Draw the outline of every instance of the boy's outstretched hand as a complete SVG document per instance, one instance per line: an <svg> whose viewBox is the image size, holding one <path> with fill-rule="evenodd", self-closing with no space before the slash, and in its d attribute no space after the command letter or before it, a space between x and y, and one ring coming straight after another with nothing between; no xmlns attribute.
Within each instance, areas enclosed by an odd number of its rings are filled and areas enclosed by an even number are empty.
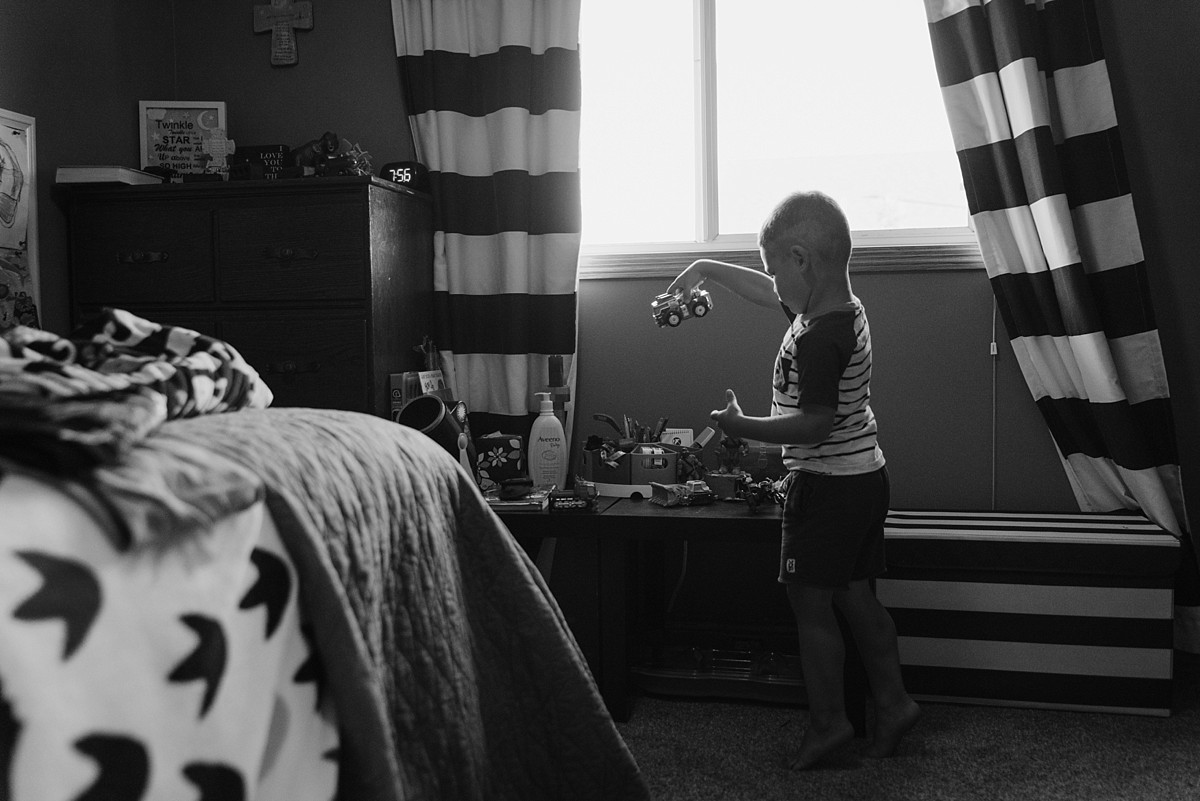
<svg viewBox="0 0 1200 801"><path fill-rule="evenodd" d="M733 436L739 436L739 424L744 416L733 389L726 389L726 408L714 410L710 413L710 417L714 420L726 435Z"/></svg>

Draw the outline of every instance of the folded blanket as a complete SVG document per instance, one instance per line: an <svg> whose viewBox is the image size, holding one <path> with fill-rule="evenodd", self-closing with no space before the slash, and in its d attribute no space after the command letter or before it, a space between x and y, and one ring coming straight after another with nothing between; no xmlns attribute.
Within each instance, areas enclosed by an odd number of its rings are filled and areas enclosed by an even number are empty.
<svg viewBox="0 0 1200 801"><path fill-rule="evenodd" d="M18 327L0 334L0 456L45 471L71 473L96 465L114 463L166 420L247 408L264 408L272 402L272 392L232 345L182 327L160 325L119 309L105 309L103 313L65 338L37 329Z"/></svg>

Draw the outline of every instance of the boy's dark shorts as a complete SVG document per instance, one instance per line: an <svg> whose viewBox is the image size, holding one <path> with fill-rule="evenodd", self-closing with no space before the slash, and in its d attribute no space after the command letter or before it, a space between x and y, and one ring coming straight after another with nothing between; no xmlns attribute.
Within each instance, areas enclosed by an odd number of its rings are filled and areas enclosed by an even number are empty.
<svg viewBox="0 0 1200 801"><path fill-rule="evenodd" d="M825 475L796 471L791 475L784 505L779 582L842 590L852 581L874 578L886 572L884 526L890 503L890 486L886 467L867 474L843 476Z"/></svg>

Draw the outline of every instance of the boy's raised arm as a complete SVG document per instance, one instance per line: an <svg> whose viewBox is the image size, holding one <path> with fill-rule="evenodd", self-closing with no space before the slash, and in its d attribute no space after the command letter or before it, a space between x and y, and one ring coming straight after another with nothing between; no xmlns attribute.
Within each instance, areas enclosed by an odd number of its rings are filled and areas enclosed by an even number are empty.
<svg viewBox="0 0 1200 801"><path fill-rule="evenodd" d="M779 300L775 293L773 280L763 271L709 259L700 259L688 266L672 283L668 288L669 292L688 292L706 281L711 281L720 285L750 302L769 308L779 308Z"/></svg>

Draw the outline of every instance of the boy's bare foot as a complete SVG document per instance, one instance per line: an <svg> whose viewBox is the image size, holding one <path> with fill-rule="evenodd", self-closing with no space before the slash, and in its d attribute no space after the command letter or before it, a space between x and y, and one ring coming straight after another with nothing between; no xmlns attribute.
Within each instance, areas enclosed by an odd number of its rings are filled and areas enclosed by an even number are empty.
<svg viewBox="0 0 1200 801"><path fill-rule="evenodd" d="M805 770L811 768L821 761L831 756L854 739L854 729L848 720L844 719L827 728L819 730L810 723L801 741L800 752L796 759L790 763L789 768L793 770Z"/></svg>
<svg viewBox="0 0 1200 801"><path fill-rule="evenodd" d="M921 718L921 708L909 698L891 709L876 709L876 716L873 742L863 751L868 757L883 758L892 756L901 739Z"/></svg>

